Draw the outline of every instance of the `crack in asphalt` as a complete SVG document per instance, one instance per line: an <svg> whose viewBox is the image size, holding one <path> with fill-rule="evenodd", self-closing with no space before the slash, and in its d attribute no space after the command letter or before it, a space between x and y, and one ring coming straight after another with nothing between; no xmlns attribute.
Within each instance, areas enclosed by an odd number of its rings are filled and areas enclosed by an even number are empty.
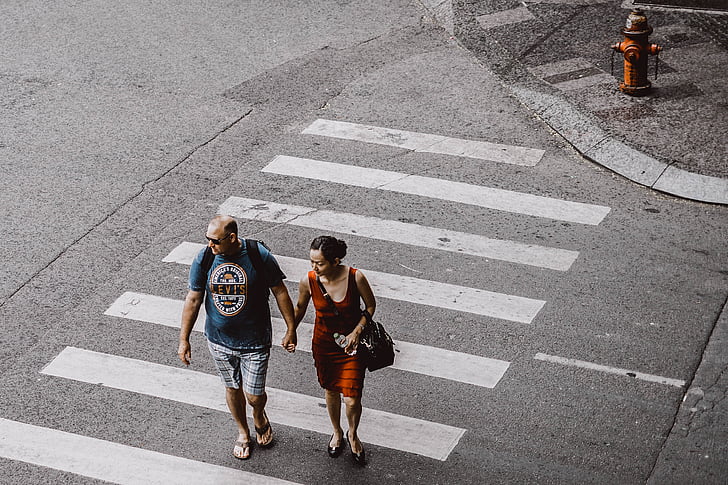
<svg viewBox="0 0 728 485"><path fill-rule="evenodd" d="M92 225L89 229L70 243L46 264L31 275L14 290L4 299L0 303L0 309L4 307L18 293L25 288L39 275L51 266L62 257L71 249L122 209L142 194L149 185L159 181L192 157L197 152L214 141L219 137L252 113L254 109L250 108L246 113L229 123L207 140L199 144L193 148L183 157L169 168L156 177L141 184L141 188L134 194L123 201L96 223Z"/></svg>
<svg viewBox="0 0 728 485"><path fill-rule="evenodd" d="M712 411L716 405L726 399L726 393L718 400L699 412L692 411L697 405L705 400L705 392L700 386L693 386L703 363L706 359L706 354L712 338L724 313L728 305L728 297L726 297L721 306L721 310L716 317L709 335L703 346L698 364L692 375L686 382L682 398L674 413L672 423L668 432L663 441L644 482L649 483L655 473L661 457L667 448L667 444L673 434L677 434L682 426L684 429L683 436L687 436L705 426L692 426L694 419L705 411ZM720 379L728 370L728 366L724 366L722 370L715 379L708 389L716 386ZM687 404L691 400L691 396L697 401Z"/></svg>

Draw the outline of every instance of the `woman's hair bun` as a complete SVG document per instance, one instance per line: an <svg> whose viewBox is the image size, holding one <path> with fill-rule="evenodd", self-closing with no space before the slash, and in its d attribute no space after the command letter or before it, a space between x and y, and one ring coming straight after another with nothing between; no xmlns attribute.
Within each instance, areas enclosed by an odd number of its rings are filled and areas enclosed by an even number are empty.
<svg viewBox="0 0 728 485"><path fill-rule="evenodd" d="M347 252L347 245L344 241L331 236L326 235L322 236L319 236L314 239L311 244L311 249L318 250L322 252L325 259L330 262L334 262L335 258L343 259Z"/></svg>

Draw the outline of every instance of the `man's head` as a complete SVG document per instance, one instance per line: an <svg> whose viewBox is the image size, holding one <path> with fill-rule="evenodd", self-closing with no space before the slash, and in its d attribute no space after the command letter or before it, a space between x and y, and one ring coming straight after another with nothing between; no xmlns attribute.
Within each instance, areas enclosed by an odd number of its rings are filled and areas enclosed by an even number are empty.
<svg viewBox="0 0 728 485"><path fill-rule="evenodd" d="M218 215L211 220L207 228L206 237L208 241L208 245L212 250L213 254L223 254L221 255L231 254L240 250L241 244L238 238L238 225L233 217L225 215Z"/></svg>

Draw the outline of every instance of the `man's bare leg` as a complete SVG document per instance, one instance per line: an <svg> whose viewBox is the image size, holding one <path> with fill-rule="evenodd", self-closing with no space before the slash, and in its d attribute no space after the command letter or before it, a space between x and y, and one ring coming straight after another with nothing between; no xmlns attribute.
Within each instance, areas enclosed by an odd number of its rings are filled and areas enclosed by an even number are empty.
<svg viewBox="0 0 728 485"><path fill-rule="evenodd" d="M234 452L235 456L242 459L249 457L250 452L249 448L250 436L246 413L246 404L245 395L241 389L230 388L226 388L226 402L237 428L239 433ZM242 446L238 445L242 442ZM245 445L247 443L247 451Z"/></svg>
<svg viewBox="0 0 728 485"><path fill-rule="evenodd" d="M265 406L267 402L267 394L255 395L247 394L246 392L245 396L252 409L254 425L258 434L257 439L258 444L262 446L269 446L273 440L273 432L266 414L265 413ZM257 430L263 430L262 434Z"/></svg>

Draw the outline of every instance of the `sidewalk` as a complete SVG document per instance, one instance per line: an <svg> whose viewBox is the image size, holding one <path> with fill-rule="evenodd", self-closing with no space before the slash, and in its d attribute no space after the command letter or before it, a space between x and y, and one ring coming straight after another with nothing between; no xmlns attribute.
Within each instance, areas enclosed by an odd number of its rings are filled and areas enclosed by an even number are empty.
<svg viewBox="0 0 728 485"><path fill-rule="evenodd" d="M698 201L728 205L728 84L724 67L728 62L728 14L686 10L642 7L654 31L648 41L664 47L659 56L658 75L655 81L655 57L650 55L649 71L653 89L646 97L635 97L624 94L617 88L623 76L623 57L609 46L624 39L621 30L633 5L595 0L539 0L532 2L485 0L421 0L433 17L488 68L494 71L520 101L567 140L585 157L635 182L672 195Z"/></svg>

